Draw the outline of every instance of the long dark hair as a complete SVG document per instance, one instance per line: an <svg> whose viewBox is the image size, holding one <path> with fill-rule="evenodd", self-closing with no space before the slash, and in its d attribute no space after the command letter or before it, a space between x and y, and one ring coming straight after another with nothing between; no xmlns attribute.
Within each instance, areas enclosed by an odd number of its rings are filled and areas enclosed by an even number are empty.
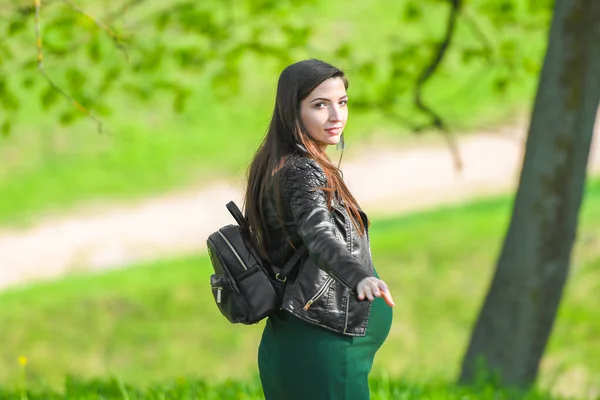
<svg viewBox="0 0 600 400"><path fill-rule="evenodd" d="M321 83L330 78L341 78L347 90L349 84L342 70L315 58L295 63L285 68L279 77L274 111L267 132L248 169L248 180L244 202L245 215L250 227L250 236L261 255L267 259L267 243L268 237L263 205L273 178L279 220L283 221L281 202L281 174L275 174L283 165L287 156L300 152L316 161L324 170L327 180L327 186L322 189L328 194L328 205L331 209L334 194L343 201L349 215L353 216L354 223L360 233L364 235L365 227L358 210L358 204L344 182L340 171L330 160L326 153L306 132L302 125L300 114L300 103Z"/></svg>

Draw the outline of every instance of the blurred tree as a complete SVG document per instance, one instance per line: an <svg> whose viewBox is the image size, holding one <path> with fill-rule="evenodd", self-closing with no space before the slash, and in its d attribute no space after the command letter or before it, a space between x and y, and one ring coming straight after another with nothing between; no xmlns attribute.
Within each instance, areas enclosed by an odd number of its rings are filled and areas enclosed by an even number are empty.
<svg viewBox="0 0 600 400"><path fill-rule="evenodd" d="M523 167L511 221L490 288L475 326L462 367L461 382L466 383L476 380L479 367L485 367L502 385L529 386L535 381L540 361L550 334L567 277L586 177L587 164L600 97L600 2L596 0L556 0L548 47L540 80L527 141Z"/></svg>

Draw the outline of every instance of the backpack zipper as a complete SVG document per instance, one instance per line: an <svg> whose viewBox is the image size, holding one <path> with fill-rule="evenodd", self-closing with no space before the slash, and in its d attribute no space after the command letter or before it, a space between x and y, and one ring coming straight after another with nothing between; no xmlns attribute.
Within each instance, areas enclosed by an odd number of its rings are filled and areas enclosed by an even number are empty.
<svg viewBox="0 0 600 400"><path fill-rule="evenodd" d="M223 288L221 287L212 287L213 291L215 289L217 289L217 296L216 301L217 303L221 303L221 293Z"/></svg>
<svg viewBox="0 0 600 400"><path fill-rule="evenodd" d="M303 308L306 312L310 308L312 304L318 300L326 291L333 279L333 278L329 277L328 279L318 292L307 302Z"/></svg>
<svg viewBox="0 0 600 400"><path fill-rule="evenodd" d="M248 270L247 266L245 264L233 246L230 242L220 230L216 232L222 237L222 238L226 243L235 256L238 260L240 264L244 270Z"/></svg>

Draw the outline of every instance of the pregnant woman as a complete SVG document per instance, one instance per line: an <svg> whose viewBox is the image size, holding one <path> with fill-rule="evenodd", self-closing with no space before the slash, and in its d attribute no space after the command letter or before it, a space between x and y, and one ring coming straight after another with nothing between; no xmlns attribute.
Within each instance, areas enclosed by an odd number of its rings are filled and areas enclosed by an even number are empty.
<svg viewBox="0 0 600 400"><path fill-rule="evenodd" d="M368 379L375 355L385 340L391 327L393 300L386 283L380 279L373 266L368 232L369 220L345 184L339 169L331 161L326 152L327 146L338 145L343 148L343 133L348 117L348 82L342 71L322 61L311 59L289 65L279 76L274 112L267 133L250 166L245 201L245 213L251 229L252 240L259 251L273 265L282 267L298 247L305 244L307 252L296 268L287 278L281 309L268 318L258 352L258 362L261 382L266 400L365 400L370 398Z"/></svg>

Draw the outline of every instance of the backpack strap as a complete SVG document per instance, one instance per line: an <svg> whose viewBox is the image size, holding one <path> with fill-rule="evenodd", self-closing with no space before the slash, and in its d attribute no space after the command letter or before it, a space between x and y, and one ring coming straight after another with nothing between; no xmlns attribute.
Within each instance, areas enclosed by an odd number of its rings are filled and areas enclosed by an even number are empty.
<svg viewBox="0 0 600 400"><path fill-rule="evenodd" d="M281 282L285 282L287 280L287 276L305 253L306 253L306 249L304 245L298 248L289 260L285 264L280 272L276 274L276 279ZM240 210L233 200L226 204L227 208L233 217L240 227L244 229L248 229L248 224L245 218Z"/></svg>
<svg viewBox="0 0 600 400"><path fill-rule="evenodd" d="M229 211L238 224L239 225L244 228L247 228L248 226L247 222L242 213L234 201L230 201L230 202L226 204L226 206Z"/></svg>
<svg viewBox="0 0 600 400"><path fill-rule="evenodd" d="M276 279L283 283L287 281L287 276L305 253L306 253L306 248L303 244L302 246L298 248L289 260L285 264L280 272L276 274Z"/></svg>

